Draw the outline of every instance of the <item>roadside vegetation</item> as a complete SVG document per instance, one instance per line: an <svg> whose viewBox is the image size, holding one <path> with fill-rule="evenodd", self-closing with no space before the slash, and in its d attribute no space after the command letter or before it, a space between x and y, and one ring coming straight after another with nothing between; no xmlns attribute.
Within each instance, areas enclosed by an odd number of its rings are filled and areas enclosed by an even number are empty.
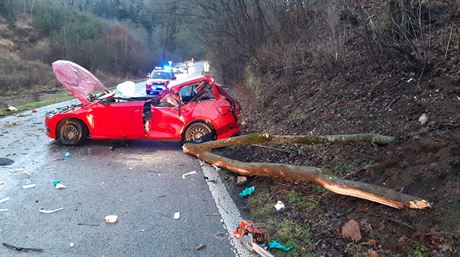
<svg viewBox="0 0 460 257"><path fill-rule="evenodd" d="M358 133L369 132L397 136L397 142L387 147L363 145L285 146L275 145L265 148L247 146L218 150L225 155L242 161L274 162L330 168L337 176L379 185L427 199L434 204L432 209L424 211L394 210L324 192L316 186L277 181L268 179L250 178L247 186L255 186L257 192L247 200L235 199L255 222L275 223L271 231L279 239L284 217L295 223L292 227L305 227L309 232L309 237L295 246L291 256L304 256L309 248L318 256L455 256L459 254L460 223L451 221L460 219L459 163L460 111L460 1L427 1L405 0L369 1L291 1L225 0L218 4L203 0L195 0L207 19L201 26L217 74L227 82L235 84L233 89L243 106L242 119L245 133L300 134L306 135ZM363 238L356 242L342 235L341 228L352 219L359 223ZM316 201L303 200L305 207L292 200L292 191L300 192ZM273 205L280 199L286 206L286 211L277 213ZM235 193L241 191L244 186L234 188Z"/></svg>
<svg viewBox="0 0 460 257"><path fill-rule="evenodd" d="M142 78L155 66L162 65L169 60L180 61L187 59L204 57L204 52L198 43L200 39L192 36L190 28L195 23L194 19L185 19L179 13L184 6L182 1L159 0L155 1L135 1L119 0L115 1L57 0L36 1L32 0L16 1L7 0L0 2L0 95L18 95L16 101L7 101L3 96L0 100L0 109L12 104L20 105L32 101L37 101L37 97L31 100L28 96L32 93L42 97L48 97L49 92L60 87L52 74L50 64L56 60L63 59L78 63L92 72L103 80L108 80L113 85L129 78Z"/></svg>

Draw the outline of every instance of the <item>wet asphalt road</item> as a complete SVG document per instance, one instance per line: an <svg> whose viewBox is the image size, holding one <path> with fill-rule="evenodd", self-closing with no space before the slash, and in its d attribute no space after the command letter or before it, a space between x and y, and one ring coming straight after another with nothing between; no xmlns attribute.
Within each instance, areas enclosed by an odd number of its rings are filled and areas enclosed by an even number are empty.
<svg viewBox="0 0 460 257"><path fill-rule="evenodd" d="M22 247L41 248L43 252L20 253L0 245L0 256L235 256L214 201L204 180L201 168L197 160L182 153L180 144L168 142L134 141L125 146L111 150L112 141L90 141L81 146L73 147L58 145L46 136L43 121L45 112L62 104L39 108L37 113L28 112L0 119L0 157L6 157L16 161L10 166L0 166L0 181L6 182L0 188L0 201L7 196L11 199L0 204L0 209L8 209L0 212L0 242ZM117 224L106 224L104 217L111 214L119 216ZM58 190L51 184L56 178L68 188ZM65 208L49 215L38 211L42 208L48 210ZM191 171L199 173L182 179L181 175ZM35 188L23 189L22 185L35 184ZM178 221L173 218L175 212L181 212ZM197 252L196 247L202 244L207 246ZM71 157L64 157L67 151Z"/></svg>

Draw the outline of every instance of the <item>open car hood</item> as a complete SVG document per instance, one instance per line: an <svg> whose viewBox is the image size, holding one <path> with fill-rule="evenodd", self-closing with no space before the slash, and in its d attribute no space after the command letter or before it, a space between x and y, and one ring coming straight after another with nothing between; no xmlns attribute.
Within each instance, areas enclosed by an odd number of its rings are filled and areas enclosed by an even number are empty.
<svg viewBox="0 0 460 257"><path fill-rule="evenodd" d="M52 67L53 71L58 81L62 84L67 87L70 92L83 104L87 104L91 102L88 99L88 95L93 92L102 90L109 93L109 90L90 72L84 68L79 65L72 62L63 60L53 62Z"/></svg>

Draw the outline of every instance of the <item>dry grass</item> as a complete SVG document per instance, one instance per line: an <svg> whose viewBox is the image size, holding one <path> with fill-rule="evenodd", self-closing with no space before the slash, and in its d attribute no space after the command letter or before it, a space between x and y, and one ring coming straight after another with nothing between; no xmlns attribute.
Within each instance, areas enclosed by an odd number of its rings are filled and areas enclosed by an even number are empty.
<svg viewBox="0 0 460 257"><path fill-rule="evenodd" d="M20 60L12 58L7 59L0 57L0 75L0 93L3 95L25 93L23 92L41 91L56 87L56 83L53 75L52 74L50 66L40 62Z"/></svg>

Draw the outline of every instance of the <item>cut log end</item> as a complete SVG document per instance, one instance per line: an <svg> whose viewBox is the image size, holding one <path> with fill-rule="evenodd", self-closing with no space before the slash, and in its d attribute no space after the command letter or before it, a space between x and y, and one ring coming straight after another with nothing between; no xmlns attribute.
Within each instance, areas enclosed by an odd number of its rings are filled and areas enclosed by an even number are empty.
<svg viewBox="0 0 460 257"><path fill-rule="evenodd" d="M430 208L432 207L430 203L428 201L421 199L420 200L416 200L412 201L409 202L409 208L415 209L419 209Z"/></svg>

